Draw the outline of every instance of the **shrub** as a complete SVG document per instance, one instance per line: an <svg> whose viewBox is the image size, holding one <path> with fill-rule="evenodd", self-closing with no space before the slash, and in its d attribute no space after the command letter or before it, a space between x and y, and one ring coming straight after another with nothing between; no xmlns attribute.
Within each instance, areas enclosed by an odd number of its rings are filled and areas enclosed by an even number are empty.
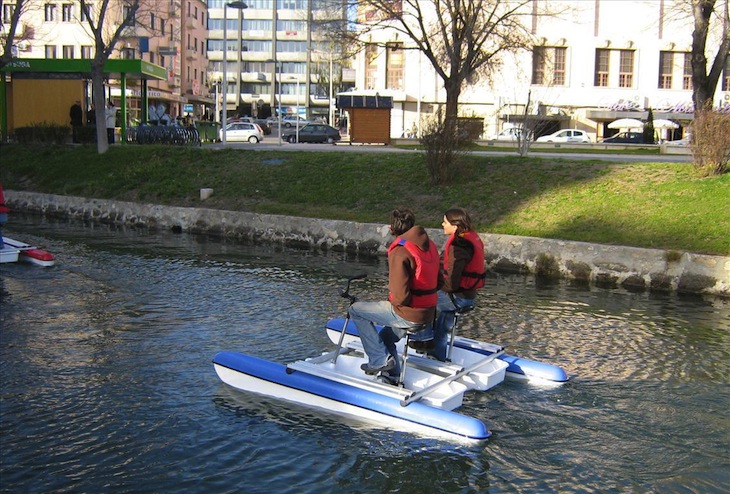
<svg viewBox="0 0 730 494"><path fill-rule="evenodd" d="M451 182L456 175L461 161L465 154L465 147L473 142L468 133L460 131L456 122L447 122L443 115L443 111L439 110L433 118L427 122L420 141L425 149L425 161L433 185L443 185Z"/></svg>
<svg viewBox="0 0 730 494"><path fill-rule="evenodd" d="M90 144L96 142L96 127L92 125L87 126L79 127L77 135L80 143L85 144Z"/></svg>
<svg viewBox="0 0 730 494"><path fill-rule="evenodd" d="M720 114L707 109L697 113L692 124L692 137L691 146L695 170L702 176L720 175L728 171L728 161L730 161L730 114Z"/></svg>
<svg viewBox="0 0 730 494"><path fill-rule="evenodd" d="M68 140L72 129L68 126L45 122L33 123L29 126L16 128L14 132L15 138L19 144L65 144Z"/></svg>

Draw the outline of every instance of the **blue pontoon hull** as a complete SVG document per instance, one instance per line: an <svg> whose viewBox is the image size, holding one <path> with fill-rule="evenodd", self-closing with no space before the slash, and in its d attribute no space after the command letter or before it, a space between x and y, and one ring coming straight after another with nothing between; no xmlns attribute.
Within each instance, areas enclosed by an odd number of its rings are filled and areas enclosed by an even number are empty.
<svg viewBox="0 0 730 494"><path fill-rule="evenodd" d="M338 413L342 413L377 421L382 427L430 433L440 436L452 436L474 440L483 440L491 435L484 423L480 420L419 402L413 402L404 407L398 397L373 391L289 368L283 365L241 353L225 351L217 354L213 359L214 366L220 378L226 383L236 388L322 408Z"/></svg>

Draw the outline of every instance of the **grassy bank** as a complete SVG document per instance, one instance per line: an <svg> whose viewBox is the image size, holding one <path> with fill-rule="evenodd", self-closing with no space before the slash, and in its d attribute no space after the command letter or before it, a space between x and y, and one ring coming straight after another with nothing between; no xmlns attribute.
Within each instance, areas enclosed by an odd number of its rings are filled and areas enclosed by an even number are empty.
<svg viewBox="0 0 730 494"><path fill-rule="evenodd" d="M418 154L388 153L257 151L253 149L200 149L167 147L116 146L100 157L93 147L36 148L8 145L0 147L0 179L6 189L183 206L202 206L212 208L381 223L387 223L389 211L396 205L412 206L421 225L439 228L444 209L457 205L470 210L479 231L726 255L730 255L730 175L703 179L695 177L690 164L613 163L602 161L574 161L567 156L546 159L510 157L469 157L452 185L432 186ZM201 204L199 188L212 187L215 195Z"/></svg>

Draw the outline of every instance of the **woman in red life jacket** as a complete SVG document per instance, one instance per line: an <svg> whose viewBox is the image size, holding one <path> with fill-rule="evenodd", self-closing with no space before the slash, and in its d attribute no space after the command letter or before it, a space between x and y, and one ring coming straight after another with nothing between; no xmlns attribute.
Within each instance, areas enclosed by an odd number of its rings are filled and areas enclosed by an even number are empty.
<svg viewBox="0 0 730 494"><path fill-rule="evenodd" d="M397 208L391 214L390 231L396 238L388 250L389 286L389 296L387 301L373 302L356 302L349 309L350 320L355 324L369 362L361 366L365 373L373 375L382 372L396 378L400 373L400 364L394 343L406 335L407 330L431 324L436 312L438 282L440 261L437 247L429 238L424 228L415 225L415 216L409 208ZM384 328L380 333L375 329L374 324L381 324Z"/></svg>
<svg viewBox="0 0 730 494"><path fill-rule="evenodd" d="M443 250L443 260L437 306L438 316L433 329L433 341L416 341L412 337L411 346L421 351L427 351L440 360L446 360L449 338L449 332L454 322L454 312L456 308L462 308L474 305L478 288L483 288L486 274L485 269L484 247L481 238L472 228L470 218L467 212L459 207L447 210L442 221L443 232L449 236Z"/></svg>
<svg viewBox="0 0 730 494"><path fill-rule="evenodd" d="M1 250L4 246L2 234L2 227L7 221L7 214L9 211L5 203L4 195L2 185L0 182L0 248Z"/></svg>

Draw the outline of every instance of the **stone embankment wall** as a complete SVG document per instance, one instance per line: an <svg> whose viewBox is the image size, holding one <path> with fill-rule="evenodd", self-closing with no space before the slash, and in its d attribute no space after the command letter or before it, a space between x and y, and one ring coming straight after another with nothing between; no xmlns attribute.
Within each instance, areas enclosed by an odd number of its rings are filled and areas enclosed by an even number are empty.
<svg viewBox="0 0 730 494"><path fill-rule="evenodd" d="M730 297L730 257L608 245L482 233L490 269L496 272L533 273L542 276L578 280L606 286L615 286L629 289L706 294ZM278 243L376 255L384 255L392 238L386 224L365 224L346 221L303 218L197 208L175 207L14 191L6 191L6 200L12 209L87 220L233 237L259 242ZM446 239L441 230L431 229L428 233L439 246Z"/></svg>

